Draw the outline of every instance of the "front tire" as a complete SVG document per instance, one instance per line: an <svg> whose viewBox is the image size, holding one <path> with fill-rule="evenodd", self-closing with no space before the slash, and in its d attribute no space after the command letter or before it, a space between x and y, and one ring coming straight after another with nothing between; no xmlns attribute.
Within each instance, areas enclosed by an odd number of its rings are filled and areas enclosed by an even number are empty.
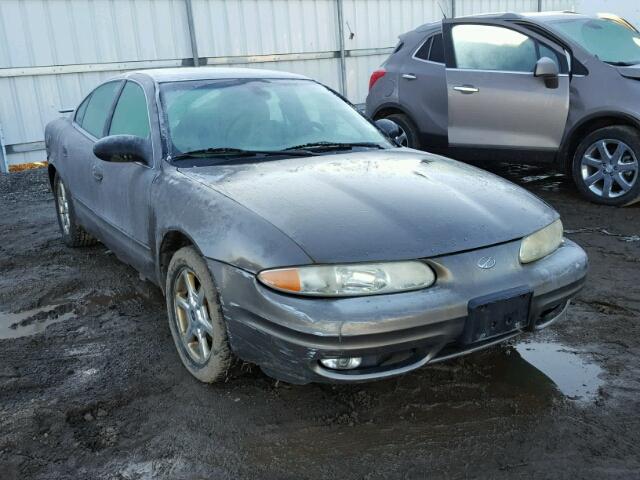
<svg viewBox="0 0 640 480"><path fill-rule="evenodd" d="M56 173L54 179L53 190L57 216L58 223L63 241L68 247L82 247L92 245L96 243L96 239L86 232L82 226L78 223L74 209L71 194L62 180L60 176Z"/></svg>
<svg viewBox="0 0 640 480"><path fill-rule="evenodd" d="M226 329L214 281L204 260L193 247L183 247L175 253L170 263L166 279L166 299L170 330L181 360L186 369L199 380L206 383L213 383L224 378L231 364L232 356L228 343Z"/></svg>
<svg viewBox="0 0 640 480"><path fill-rule="evenodd" d="M606 205L619 206L628 205L640 200L640 134L636 129L626 126L612 126L596 130L585 137L576 150L572 163L572 175L575 183L580 193L592 202Z"/></svg>

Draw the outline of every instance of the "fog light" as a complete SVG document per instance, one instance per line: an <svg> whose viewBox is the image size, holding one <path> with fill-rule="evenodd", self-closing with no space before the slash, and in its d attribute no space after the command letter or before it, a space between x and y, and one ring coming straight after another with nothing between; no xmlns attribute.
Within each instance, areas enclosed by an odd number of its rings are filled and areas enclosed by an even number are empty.
<svg viewBox="0 0 640 480"><path fill-rule="evenodd" d="M354 369L360 366L362 362L362 357L344 357L342 358L331 358L321 359L320 362L323 366L329 368L329 369L342 370Z"/></svg>

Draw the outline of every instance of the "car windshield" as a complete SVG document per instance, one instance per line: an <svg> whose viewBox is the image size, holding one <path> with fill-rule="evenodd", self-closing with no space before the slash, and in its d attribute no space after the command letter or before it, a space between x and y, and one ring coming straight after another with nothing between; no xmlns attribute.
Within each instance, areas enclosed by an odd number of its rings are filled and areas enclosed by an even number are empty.
<svg viewBox="0 0 640 480"><path fill-rule="evenodd" d="M355 147L368 148L388 148L393 146L377 129L351 106L324 86L310 80L270 79L221 79L217 80L182 81L161 84L161 100L169 136L169 147L173 158L183 156L188 152L195 152L201 155L211 154L229 156L250 152L281 152L288 149L321 148L325 150Z"/></svg>
<svg viewBox="0 0 640 480"><path fill-rule="evenodd" d="M574 41L601 60L614 65L625 66L634 65L640 63L640 35L631 29L611 20L578 18L550 22L551 27Z"/></svg>

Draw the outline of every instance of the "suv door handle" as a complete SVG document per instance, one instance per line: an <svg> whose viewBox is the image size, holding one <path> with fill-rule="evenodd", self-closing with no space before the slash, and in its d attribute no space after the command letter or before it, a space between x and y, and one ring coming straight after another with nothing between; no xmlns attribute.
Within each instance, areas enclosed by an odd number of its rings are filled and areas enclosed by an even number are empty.
<svg viewBox="0 0 640 480"><path fill-rule="evenodd" d="M409 80L415 80L417 78L416 75L409 73L405 74L402 74L402 78Z"/></svg>
<svg viewBox="0 0 640 480"><path fill-rule="evenodd" d="M464 94L470 94L479 92L479 88L472 86L474 85L461 85L457 86L454 86L453 89L460 92Z"/></svg>
<svg viewBox="0 0 640 480"><path fill-rule="evenodd" d="M101 170L99 170L95 165L92 169L92 174L94 178L97 182L101 182L103 178L103 174Z"/></svg>

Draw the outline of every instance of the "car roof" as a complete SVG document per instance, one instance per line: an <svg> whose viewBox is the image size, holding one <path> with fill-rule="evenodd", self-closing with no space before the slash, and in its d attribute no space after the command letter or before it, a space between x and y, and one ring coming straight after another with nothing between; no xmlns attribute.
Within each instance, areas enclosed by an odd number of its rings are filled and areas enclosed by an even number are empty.
<svg viewBox="0 0 640 480"><path fill-rule="evenodd" d="M552 22L557 20L579 18L598 18L595 16L580 14L568 11L550 11L548 12L527 12L523 13L503 12L488 13L457 17L455 18L474 19L512 20L531 20L543 23ZM440 26L441 20L440 21L427 23L416 28L415 31L423 32L434 28Z"/></svg>
<svg viewBox="0 0 640 480"><path fill-rule="evenodd" d="M310 79L306 76L286 72L262 69L217 67L206 66L204 67L190 67L164 68L130 71L122 74L114 78L125 78L135 75L144 75L149 77L157 83L196 80L225 79L233 78L246 79L260 78L281 79Z"/></svg>

